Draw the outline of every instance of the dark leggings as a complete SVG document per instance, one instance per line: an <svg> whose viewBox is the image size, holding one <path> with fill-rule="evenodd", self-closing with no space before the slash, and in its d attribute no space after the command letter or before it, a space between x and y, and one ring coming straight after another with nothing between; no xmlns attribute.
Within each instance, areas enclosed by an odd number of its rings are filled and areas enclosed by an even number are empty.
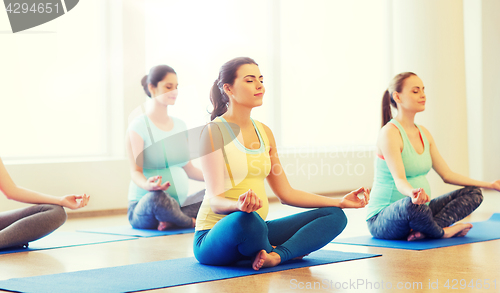
<svg viewBox="0 0 500 293"><path fill-rule="evenodd" d="M368 227L371 233L375 238L386 239L406 239L412 230L423 233L427 238L441 238L444 234L443 228L447 227L471 214L482 202L483 198L481 191L478 187L473 187L469 186L446 194L436 198L430 201L429 205L422 204L418 205L412 203L409 196L393 203L381 211L376 215L367 220Z"/></svg>
<svg viewBox="0 0 500 293"><path fill-rule="evenodd" d="M0 213L0 249L10 247L16 247L26 245L30 242L46 236L62 225L66 219L66 214L63 207L57 205L41 204L19 209Z"/></svg>
<svg viewBox="0 0 500 293"><path fill-rule="evenodd" d="M191 203L186 206L181 207L175 199L166 192L162 191L152 191L143 196L139 201L133 201L129 202L128 215L129 222L134 228L145 229L156 229L160 221L172 223L180 227L191 227L193 223L191 218L196 218L198 212L205 193L205 189L188 197L185 201Z"/></svg>
<svg viewBox="0 0 500 293"><path fill-rule="evenodd" d="M228 215L215 224L213 228L209 230L196 231L194 242L194 255L200 263L211 265L231 265L239 260L252 258L260 251L264 249L269 253L273 251L280 255L282 263L290 259L308 254L321 248L330 242L343 231L347 223L347 219L343 211L336 207L325 207L304 212L275 220L265 221L256 213L234 212Z"/></svg>

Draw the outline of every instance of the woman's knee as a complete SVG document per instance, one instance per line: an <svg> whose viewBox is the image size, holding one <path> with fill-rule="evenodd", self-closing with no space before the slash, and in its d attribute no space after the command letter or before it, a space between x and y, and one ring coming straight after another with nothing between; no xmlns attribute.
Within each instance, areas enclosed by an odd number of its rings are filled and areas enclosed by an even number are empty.
<svg viewBox="0 0 500 293"><path fill-rule="evenodd" d="M240 212L235 212L230 214L231 220L235 226L240 228L242 233L255 234L262 234L267 235L268 231L268 228L265 222L258 213L254 212L249 213L238 211Z"/></svg>
<svg viewBox="0 0 500 293"><path fill-rule="evenodd" d="M426 204L414 204L411 200L411 198L410 197L406 206L406 210L408 215L408 220L411 220L415 218L421 218L422 216L433 217L433 214L431 208Z"/></svg>
<svg viewBox="0 0 500 293"><path fill-rule="evenodd" d="M344 212L341 208L337 207L325 207L317 209L320 210L327 216L331 217L332 221L332 225L333 224L343 230L346 226L348 221L346 216Z"/></svg>
<svg viewBox="0 0 500 293"><path fill-rule="evenodd" d="M46 204L48 205L44 205L44 210L45 208L48 213L50 213L50 217L51 221L54 225L58 227L64 224L67 218L67 215L63 207L58 205L50 205Z"/></svg>
<svg viewBox="0 0 500 293"><path fill-rule="evenodd" d="M155 190L157 191L151 191L145 194L141 199L141 201L145 200L148 201L157 202L162 200L166 197L166 193L164 191L160 190Z"/></svg>
<svg viewBox="0 0 500 293"><path fill-rule="evenodd" d="M170 196L167 192L160 190L156 191L151 191L147 193L147 194L143 196L140 201L145 201L150 203L156 208L161 207L169 209L174 205L178 204L174 198Z"/></svg>
<svg viewBox="0 0 500 293"><path fill-rule="evenodd" d="M482 203L484 198L482 192L480 188L475 186L469 186L464 188L468 191L467 193L471 198L477 205L478 206Z"/></svg>

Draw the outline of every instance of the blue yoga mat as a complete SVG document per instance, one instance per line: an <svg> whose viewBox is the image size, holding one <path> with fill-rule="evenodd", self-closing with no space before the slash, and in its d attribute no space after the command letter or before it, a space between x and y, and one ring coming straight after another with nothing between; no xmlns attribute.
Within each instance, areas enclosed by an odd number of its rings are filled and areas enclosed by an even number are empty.
<svg viewBox="0 0 500 293"><path fill-rule="evenodd" d="M50 249L73 246L77 246L117 241L139 239L135 237L116 235L97 234L73 232L54 232L42 238L29 243L29 248L18 248L4 249L0 250L0 254L6 254L10 253L32 251Z"/></svg>
<svg viewBox="0 0 500 293"><path fill-rule="evenodd" d="M472 223L473 227L465 237L456 237L445 239L423 239L414 241L398 240L386 240L374 238L370 235L336 239L331 243L368 246L372 246L390 248L394 248L412 250L423 250L472 243L493 240L500 239L500 213L495 213L486 221Z"/></svg>
<svg viewBox="0 0 500 293"><path fill-rule="evenodd" d="M200 264L192 257L114 267L65 273L5 280L0 282L0 289L19 292L29 292L46 293L63 292L67 293L76 292L93 293L126 292L148 290L223 279L259 274L346 261L381 256L374 254L341 252L337 251L320 250L311 254L302 260L290 261L273 268L265 268L255 272L251 267L249 262L232 267L210 266Z"/></svg>
<svg viewBox="0 0 500 293"><path fill-rule="evenodd" d="M80 232L96 233L103 234L122 235L126 236L143 237L152 237L170 235L183 234L190 233L194 233L194 228L184 228L164 231L160 231L151 229L136 229L127 224L123 226L117 226L94 228L90 229L78 230Z"/></svg>

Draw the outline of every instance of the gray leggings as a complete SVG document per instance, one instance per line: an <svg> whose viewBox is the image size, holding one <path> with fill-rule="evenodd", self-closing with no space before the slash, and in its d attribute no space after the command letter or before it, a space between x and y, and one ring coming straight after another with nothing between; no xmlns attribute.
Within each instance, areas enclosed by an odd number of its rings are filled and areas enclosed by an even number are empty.
<svg viewBox="0 0 500 293"><path fill-rule="evenodd" d="M483 198L481 191L478 187L473 187L469 186L446 194L436 198L430 201L429 205L422 204L420 205L412 204L410 196L397 201L385 208L376 215L367 220L368 227L370 232L375 238L386 239L406 239L411 230L420 232L429 238L440 238L445 234L442 228L447 227L471 214L482 202Z"/></svg>
<svg viewBox="0 0 500 293"><path fill-rule="evenodd" d="M63 224L66 220L66 214L62 206L46 204L41 204L19 209L0 213L0 248L27 246L29 242L39 239L51 233Z"/></svg>
<svg viewBox="0 0 500 293"><path fill-rule="evenodd" d="M128 218L130 223L134 228L145 229L156 229L160 221L161 222L169 222L181 227L192 227L192 218L196 218L206 190L203 190L188 197L185 202L190 204L188 205L180 207L177 201L166 192L162 191L152 191L143 196L139 201L130 201L128 209Z"/></svg>

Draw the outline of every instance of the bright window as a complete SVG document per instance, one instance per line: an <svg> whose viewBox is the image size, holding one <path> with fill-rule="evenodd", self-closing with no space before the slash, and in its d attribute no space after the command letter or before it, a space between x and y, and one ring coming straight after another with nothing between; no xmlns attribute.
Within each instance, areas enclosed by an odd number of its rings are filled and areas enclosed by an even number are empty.
<svg viewBox="0 0 500 293"><path fill-rule="evenodd" d="M81 1L71 11L52 21L26 31L13 34L9 33L1 34L0 75L1 84L0 121L1 153L2 158L35 158L87 156L105 155L108 151L107 132L107 99L106 34L104 1L98 0ZM3 20L0 24L0 31L10 31L10 24Z"/></svg>
<svg viewBox="0 0 500 293"><path fill-rule="evenodd" d="M210 120L207 110L211 110L211 104L209 98L209 92L218 75L219 68L224 63L235 57L243 56L252 58L258 63L265 80L266 85L272 82L269 21L271 19L269 1L264 0L250 1L219 0L201 1L190 1L178 0L174 1L150 0L146 2L146 62L145 75L149 72L150 68L159 64L165 64L174 68L177 73L179 82L179 95L175 105L169 109L169 113L185 121L190 128L203 125ZM271 114L272 86L265 95L265 106L254 110L253 117L267 123Z"/></svg>

